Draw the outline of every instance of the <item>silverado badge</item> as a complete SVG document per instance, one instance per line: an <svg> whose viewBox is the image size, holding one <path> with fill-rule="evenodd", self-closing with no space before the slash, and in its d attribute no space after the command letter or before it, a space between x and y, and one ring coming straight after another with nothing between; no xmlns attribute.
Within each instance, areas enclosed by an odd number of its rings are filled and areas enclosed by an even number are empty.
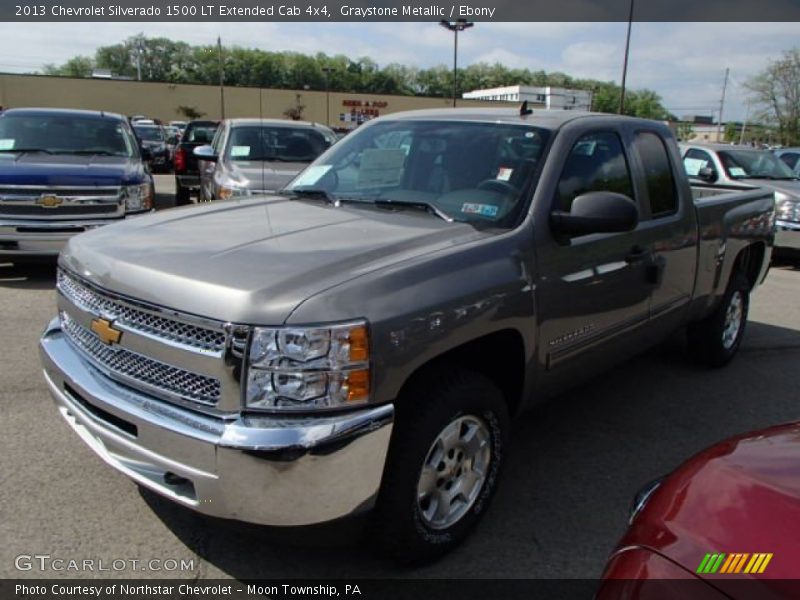
<svg viewBox="0 0 800 600"><path fill-rule="evenodd" d="M43 207L48 208L53 208L57 207L63 203L63 199L51 194L42 194L36 203Z"/></svg>
<svg viewBox="0 0 800 600"><path fill-rule="evenodd" d="M100 318L96 318L91 323L91 331L95 333L102 342L108 345L117 344L120 340L122 335L122 331L115 329L110 321Z"/></svg>

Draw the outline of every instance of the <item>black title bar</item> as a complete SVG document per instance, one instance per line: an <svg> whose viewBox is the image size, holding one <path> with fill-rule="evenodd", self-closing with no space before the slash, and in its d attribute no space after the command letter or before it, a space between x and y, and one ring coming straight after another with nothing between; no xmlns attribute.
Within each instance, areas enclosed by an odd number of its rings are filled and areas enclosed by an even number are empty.
<svg viewBox="0 0 800 600"><path fill-rule="evenodd" d="M4 1L0 6L0 21L51 22L92 21L119 22L250 22L254 21L319 22L352 22L433 21L463 18L475 21L514 22L602 22L627 21L633 4L633 20L641 22L777 22L800 21L800 0L633 0L462 0L458 2L441 2L421 0L376 0L372 2L355 0L184 0L35 0L30 2Z"/></svg>

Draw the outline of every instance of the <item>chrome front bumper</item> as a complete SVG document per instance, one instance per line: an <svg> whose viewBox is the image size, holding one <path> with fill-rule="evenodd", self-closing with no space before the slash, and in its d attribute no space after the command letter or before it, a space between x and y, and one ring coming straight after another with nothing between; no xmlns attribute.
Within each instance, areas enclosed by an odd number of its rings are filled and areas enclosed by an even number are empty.
<svg viewBox="0 0 800 600"><path fill-rule="evenodd" d="M800 223L778 220L777 219L775 233L775 248L796 249L800 249Z"/></svg>
<svg viewBox="0 0 800 600"><path fill-rule="evenodd" d="M71 237L80 233L105 225L121 221L121 217L112 219L105 219L50 221L27 219L0 219L0 257L29 256L56 256Z"/></svg>
<svg viewBox="0 0 800 600"><path fill-rule="evenodd" d="M344 415L312 418L243 417L227 420L205 416L154 398L111 381L82 358L62 333L57 319L52 320L39 343L45 378L61 415L88 446L106 462L141 485L190 508L209 515L268 525L291 526L321 523L365 511L372 507L379 489L392 428L394 410L391 404Z"/></svg>

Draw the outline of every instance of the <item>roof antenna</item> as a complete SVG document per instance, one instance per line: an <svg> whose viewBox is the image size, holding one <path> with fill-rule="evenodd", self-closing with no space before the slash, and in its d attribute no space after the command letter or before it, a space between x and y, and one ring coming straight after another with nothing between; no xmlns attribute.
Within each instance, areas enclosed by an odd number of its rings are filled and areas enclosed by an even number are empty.
<svg viewBox="0 0 800 600"><path fill-rule="evenodd" d="M519 112L520 116L526 116L532 114L533 114L533 110L529 108L528 107L528 100L524 100L521 105L519 109Z"/></svg>

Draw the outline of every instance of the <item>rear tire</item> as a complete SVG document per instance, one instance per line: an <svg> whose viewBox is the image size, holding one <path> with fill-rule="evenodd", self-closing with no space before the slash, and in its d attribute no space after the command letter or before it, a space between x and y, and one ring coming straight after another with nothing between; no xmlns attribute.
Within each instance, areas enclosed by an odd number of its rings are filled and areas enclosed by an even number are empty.
<svg viewBox="0 0 800 600"><path fill-rule="evenodd" d="M690 352L695 360L712 367L722 367L732 360L739 348L745 329L749 307L750 282L742 272L737 270L732 276L728 287L719 305L712 314L701 321L690 324L687 331L687 336Z"/></svg>
<svg viewBox="0 0 800 600"><path fill-rule="evenodd" d="M405 563L419 563L433 559L451 550L465 538L484 514L494 493L504 459L508 437L508 413L503 395L493 383L482 375L461 370L439 372L413 386L399 403L391 444L373 522L373 536L384 554Z"/></svg>

